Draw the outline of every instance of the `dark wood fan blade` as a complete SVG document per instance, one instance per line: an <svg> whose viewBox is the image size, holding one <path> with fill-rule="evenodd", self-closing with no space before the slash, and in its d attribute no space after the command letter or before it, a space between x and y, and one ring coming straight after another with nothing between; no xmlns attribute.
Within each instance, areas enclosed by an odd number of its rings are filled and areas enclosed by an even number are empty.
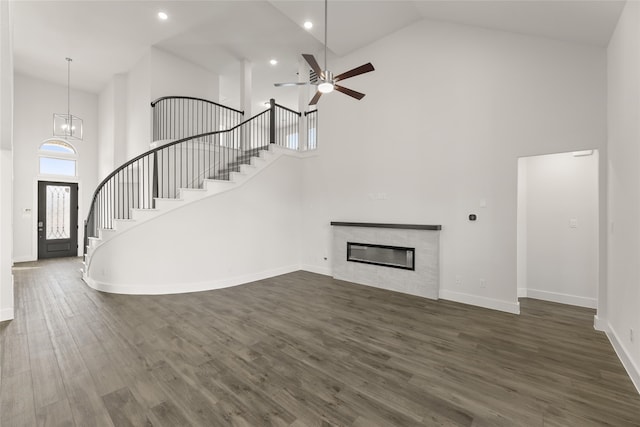
<svg viewBox="0 0 640 427"><path fill-rule="evenodd" d="M314 56L310 54L302 54L303 57L307 62L310 66L312 70L316 73L316 75L320 77L322 75L322 71Z"/></svg>
<svg viewBox="0 0 640 427"><path fill-rule="evenodd" d="M371 63L368 63L360 66L334 77L334 81L344 80L358 75L373 71L375 70Z"/></svg>
<svg viewBox="0 0 640 427"><path fill-rule="evenodd" d="M311 100L309 104L310 105L316 105L322 94L322 92L318 91L317 91L313 98Z"/></svg>
<svg viewBox="0 0 640 427"><path fill-rule="evenodd" d="M307 85L311 84L308 82L288 82L284 83L274 83L274 86L279 87L298 86Z"/></svg>
<svg viewBox="0 0 640 427"><path fill-rule="evenodd" d="M340 92L350 96L359 100L360 100L366 95L364 94L338 85L334 85L334 89Z"/></svg>

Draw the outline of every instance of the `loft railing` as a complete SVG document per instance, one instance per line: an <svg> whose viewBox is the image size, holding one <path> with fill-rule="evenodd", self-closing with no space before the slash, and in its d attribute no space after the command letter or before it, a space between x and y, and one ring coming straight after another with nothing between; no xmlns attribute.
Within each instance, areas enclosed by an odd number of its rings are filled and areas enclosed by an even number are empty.
<svg viewBox="0 0 640 427"><path fill-rule="evenodd" d="M317 141L318 117L317 110L313 110L304 113L306 120L307 142L307 150L313 150L317 148Z"/></svg>
<svg viewBox="0 0 640 427"><path fill-rule="evenodd" d="M184 138L196 135L222 130L230 129L243 122L244 112L205 99L182 96L168 96L159 98L151 102L152 112L152 133L153 141Z"/></svg>
<svg viewBox="0 0 640 427"><path fill-rule="evenodd" d="M275 103L275 100L271 99L270 102L271 118L272 122L270 128L272 134L271 139L275 141L281 141L286 148L298 150L299 149L300 122L301 113Z"/></svg>
<svg viewBox="0 0 640 427"><path fill-rule="evenodd" d="M130 219L132 209L154 209L156 198L176 198L181 188L202 188L205 179L229 180L231 172L240 170L241 164L249 164L252 156L258 156L260 150L265 150L272 144L295 150L305 149L299 146L301 113L289 109L279 105L272 98L270 108L255 116L228 129L211 131L179 139L154 148L130 160L115 170L100 183L94 193L85 225L85 239L84 250L86 254L89 237L98 237L99 229L113 229L115 219Z"/></svg>

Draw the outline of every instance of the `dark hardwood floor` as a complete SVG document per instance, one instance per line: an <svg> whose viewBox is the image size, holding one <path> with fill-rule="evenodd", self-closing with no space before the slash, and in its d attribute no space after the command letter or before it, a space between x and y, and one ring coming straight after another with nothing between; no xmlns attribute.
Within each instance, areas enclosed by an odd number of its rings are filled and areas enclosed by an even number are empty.
<svg viewBox="0 0 640 427"><path fill-rule="evenodd" d="M95 292L80 281L80 259L63 259L16 265L15 272L17 319L0 324L0 421L1 427L45 425L94 426L227 426L485 426L640 426L640 399L604 334L593 330L593 310L523 299L520 317L445 301L433 301L338 281L311 273L299 272L224 290L168 296L125 296Z"/></svg>

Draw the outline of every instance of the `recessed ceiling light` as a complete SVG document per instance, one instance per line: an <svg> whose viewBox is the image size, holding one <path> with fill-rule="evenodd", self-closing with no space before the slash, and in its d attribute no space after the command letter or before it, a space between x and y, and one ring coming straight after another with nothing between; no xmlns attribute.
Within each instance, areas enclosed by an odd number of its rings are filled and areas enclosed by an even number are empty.
<svg viewBox="0 0 640 427"><path fill-rule="evenodd" d="M161 11L160 13L159 11L157 15L160 20L164 20L163 21L168 19L168 14L164 12Z"/></svg>
<svg viewBox="0 0 640 427"><path fill-rule="evenodd" d="M307 20L308 21L305 21L303 25L305 29L309 30L310 29L313 27L313 23L312 22Z"/></svg>
<svg viewBox="0 0 640 427"><path fill-rule="evenodd" d="M271 65L277 65L278 61L276 59L272 59L269 61Z"/></svg>

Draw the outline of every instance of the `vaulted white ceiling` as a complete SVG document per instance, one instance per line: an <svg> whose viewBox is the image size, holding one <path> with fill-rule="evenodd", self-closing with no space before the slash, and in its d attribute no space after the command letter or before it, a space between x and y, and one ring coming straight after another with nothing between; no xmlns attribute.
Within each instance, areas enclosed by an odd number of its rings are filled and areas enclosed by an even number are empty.
<svg viewBox="0 0 640 427"><path fill-rule="evenodd" d="M176 0L172 1L99 1L95 0L69 1L46 1L14 0L14 60L17 71L66 85L66 57L73 57L72 82L74 87L94 92L100 91L114 74L128 71L150 46L161 48L219 74L235 73L240 60L246 59L254 64L254 86L269 82L295 80L300 53L320 54L323 48L324 28L324 2L316 0L296 1L213 1ZM329 30L328 45L331 55L343 56L421 19L434 19L600 46L606 46L625 2L612 0L563 1L557 0L469 1L455 0L439 1L417 0L372 1L368 0L329 0ZM155 16L160 9L169 13L169 20L162 22ZM313 20L314 26L310 32L301 27L305 19ZM270 58L277 58L280 62L275 68L267 64Z"/></svg>

